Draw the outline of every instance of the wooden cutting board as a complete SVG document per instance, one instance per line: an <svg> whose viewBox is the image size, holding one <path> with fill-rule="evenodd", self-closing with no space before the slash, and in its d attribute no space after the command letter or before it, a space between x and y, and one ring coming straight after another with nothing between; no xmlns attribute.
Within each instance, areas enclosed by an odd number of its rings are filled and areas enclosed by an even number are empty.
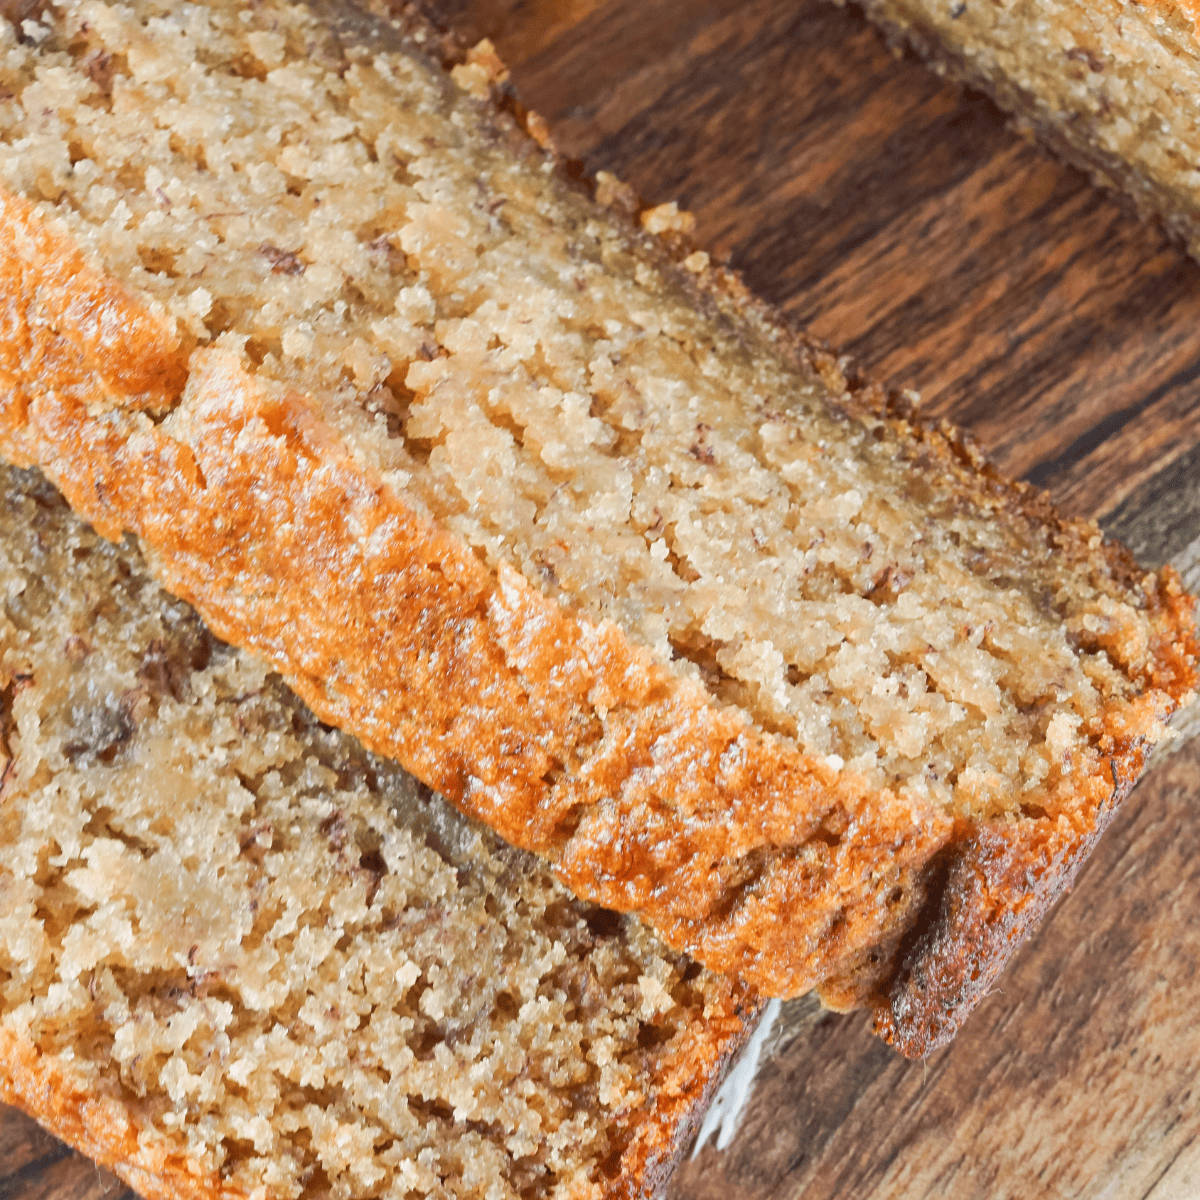
<svg viewBox="0 0 1200 1200"><path fill-rule="evenodd" d="M895 57L857 14L809 0L438 0L437 13L469 39L490 35L510 65L522 98L547 118L564 153L623 176L647 200L677 199L698 216L697 239L736 265L754 289L889 386L920 390L925 408L970 430L1005 470L1047 486L1066 512L1094 517L1130 543L1148 567L1173 559L1200 590L1200 267L1116 201L1013 135L986 99L940 82L915 61ZM1200 877L1200 740L1160 765L1135 794L1078 881L952 1046L921 1063L905 1063L872 1038L862 1017L823 1017L773 1056L734 1142L722 1153L709 1146L676 1177L673 1200L1085 1198L1191 1200L1200 1194ZM0 1200L119 1200L123 1186L10 1111L0 1109Z"/></svg>

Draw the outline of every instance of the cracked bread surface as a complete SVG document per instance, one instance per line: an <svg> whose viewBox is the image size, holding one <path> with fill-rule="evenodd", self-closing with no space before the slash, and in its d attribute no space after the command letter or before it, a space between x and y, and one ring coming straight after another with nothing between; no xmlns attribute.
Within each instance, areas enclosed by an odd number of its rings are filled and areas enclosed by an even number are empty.
<svg viewBox="0 0 1200 1200"><path fill-rule="evenodd" d="M122 1175L145 1197L635 1197L653 1194L759 1006L750 991L667 950L639 923L573 899L537 858L513 849L351 739L320 724L264 663L217 641L187 606L161 593L131 545L111 546L82 524L38 475L0 470L0 648L5 766L0 801L0 1095Z"/></svg>
<svg viewBox="0 0 1200 1200"><path fill-rule="evenodd" d="M779 995L821 985L828 1004L873 1003L910 1025L918 959L942 963L939 1028L950 1029L984 984L1034 905L1061 886L1194 683L1191 607L1171 573L1145 574L1087 523L1060 521L1036 492L1002 482L960 437L848 386L835 361L788 333L700 254L681 255L568 185L534 143L479 96L495 66L482 53L445 76L420 50L431 38L350 6L86 3L46 5L5 33L0 130L0 218L9 236L0 270L10 336L0 344L0 442L11 459L41 464L99 529L136 532L165 585L195 604L218 633L267 657L323 718L350 728L515 843L545 856L575 893L646 917L670 943ZM920 951L914 938L944 927L949 861L977 862L980 838L1010 847L1016 868L965 904L970 919L997 933ZM644 213L645 228L672 233L682 219L669 206Z"/></svg>
<svg viewBox="0 0 1200 1200"><path fill-rule="evenodd" d="M1156 216L1194 257L1200 257L1200 46L1196 24L1200 6L1155 0L1142 4L1123 0L1019 0L1005 3L943 2L939 0L861 0L864 11L895 43L910 46L942 73L987 93L1028 131L1105 186L1131 197L1142 216Z"/></svg>

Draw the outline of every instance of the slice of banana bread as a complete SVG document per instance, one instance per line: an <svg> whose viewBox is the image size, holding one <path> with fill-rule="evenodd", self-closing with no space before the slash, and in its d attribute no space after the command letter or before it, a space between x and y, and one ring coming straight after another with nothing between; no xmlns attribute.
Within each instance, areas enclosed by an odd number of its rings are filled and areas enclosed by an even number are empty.
<svg viewBox="0 0 1200 1200"><path fill-rule="evenodd" d="M1200 8L1193 0L1177 3L1164 0L1025 0L1004 4L975 0L856 0L896 45L908 45L943 73L986 92L1025 128L1070 161L1091 173L1098 183L1130 195L1143 215L1157 215L1194 256L1200 257L1200 45L1196 23Z"/></svg>
<svg viewBox="0 0 1200 1200"><path fill-rule="evenodd" d="M821 985L830 1005L877 1004L889 1035L915 1053L950 1033L1034 915L1065 882L1195 682L1191 608L1172 573L1144 574L1090 525L1060 521L1037 493L1001 482L963 441L848 387L835 362L791 336L700 254L670 251L683 220L671 205L642 214L643 231L570 185L534 142L483 96L494 61L484 52L446 74L422 55L421 36L350 5L65 1L0 31L0 294L0 448L15 461L41 464L102 532L135 531L165 585L195 604L220 636L261 653L326 720L351 729L517 845L544 855L575 894L647 918L669 943L780 996Z"/></svg>
<svg viewBox="0 0 1200 1200"><path fill-rule="evenodd" d="M0 468L0 665L4 750L0 814L0 1095L123 1176L145 1197L643 1197L661 1184L726 1060L751 1025L759 1004L746 989L664 948L640 923L574 900L536 858L512 849L347 736L320 724L262 662L215 641L188 607L160 592L133 547L110 545L85 527L41 478Z"/></svg>

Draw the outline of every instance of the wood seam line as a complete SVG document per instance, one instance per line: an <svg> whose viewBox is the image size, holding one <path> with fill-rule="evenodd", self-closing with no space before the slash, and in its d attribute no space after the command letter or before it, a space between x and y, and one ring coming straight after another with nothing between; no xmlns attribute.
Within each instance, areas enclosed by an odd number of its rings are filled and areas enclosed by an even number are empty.
<svg viewBox="0 0 1200 1200"><path fill-rule="evenodd" d="M1078 437L1059 455L1039 463L1024 475L1024 480L1040 488L1047 488L1057 473L1074 465L1103 444L1168 394L1200 379L1200 358L1197 358L1137 401L1106 416Z"/></svg>
<svg viewBox="0 0 1200 1200"><path fill-rule="evenodd" d="M57 1147L13 1172L0 1177L0 1200L7 1200L16 1195L23 1186L33 1181L48 1168L73 1156L75 1151L60 1143Z"/></svg>
<svg viewBox="0 0 1200 1200"><path fill-rule="evenodd" d="M1170 1172L1175 1163L1179 1159L1183 1152L1195 1144L1195 1138L1190 1138L1176 1150L1157 1177L1153 1181L1147 1190L1143 1193L1142 1200L1153 1200L1153 1196L1159 1185Z"/></svg>

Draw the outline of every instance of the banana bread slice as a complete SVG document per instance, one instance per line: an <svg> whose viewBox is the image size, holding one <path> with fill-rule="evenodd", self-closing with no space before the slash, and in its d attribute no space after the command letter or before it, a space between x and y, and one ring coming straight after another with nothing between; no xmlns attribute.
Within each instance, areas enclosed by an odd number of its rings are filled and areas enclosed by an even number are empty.
<svg viewBox="0 0 1200 1200"><path fill-rule="evenodd" d="M1196 36L1200 7L1194 0L1177 3L1161 0L1024 0L1005 4L965 0L859 0L867 14L895 44L911 47L943 74L986 92L1023 127L1071 162L1089 172L1098 183L1131 196L1142 215L1155 215L1196 257L1200 257L1200 39Z"/></svg>
<svg viewBox="0 0 1200 1200"><path fill-rule="evenodd" d="M894 1039L913 1052L950 1033L1035 913L1065 882L1195 682L1191 606L1171 573L1146 574L1088 524L1060 521L1036 492L1003 483L961 439L848 386L835 362L786 332L699 252L670 251L684 221L671 205L642 213L643 230L570 185L536 144L485 97L493 61L482 52L447 74L423 55L422 36L353 6L67 0L0 32L0 281L6 325L0 344L0 449L16 462L40 464L103 533L136 532L165 586L196 605L218 635L263 655L325 720L349 729L517 845L542 855L577 896L645 916L669 944L778 996L821 986L830 1005L877 1004ZM942 917L960 863L1003 871ZM932 963L941 974L926 1030L911 998ZM950 938L917 952L911 939L941 928Z"/></svg>
<svg viewBox="0 0 1200 1200"><path fill-rule="evenodd" d="M4 468L0 470L0 626L4 751L0 814L0 1095L126 1178L145 1197L638 1197L654 1193L686 1139L726 1058L737 1048L759 1009L751 992L665 949L641 924L573 899L537 858L511 848L347 736L320 724L262 662L215 641L190 608L159 591L132 545L112 546L83 525L41 477Z"/></svg>

